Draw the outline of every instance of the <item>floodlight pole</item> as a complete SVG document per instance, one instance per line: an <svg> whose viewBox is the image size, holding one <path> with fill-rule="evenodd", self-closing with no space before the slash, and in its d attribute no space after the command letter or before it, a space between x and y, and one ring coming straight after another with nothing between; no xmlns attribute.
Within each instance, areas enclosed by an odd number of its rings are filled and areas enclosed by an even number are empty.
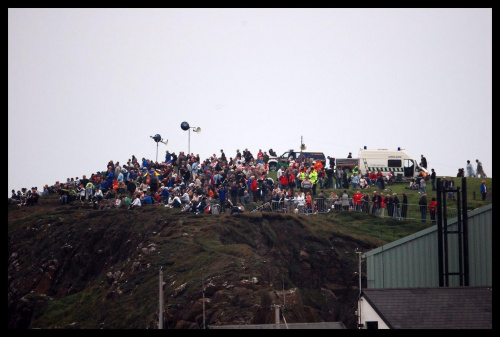
<svg viewBox="0 0 500 337"><path fill-rule="evenodd" d="M191 152L190 151L190 134L191 130L188 130L189 135L188 138L188 156ZM192 132L195 132L196 129L198 129L198 127L190 127L188 128L193 129Z"/></svg>

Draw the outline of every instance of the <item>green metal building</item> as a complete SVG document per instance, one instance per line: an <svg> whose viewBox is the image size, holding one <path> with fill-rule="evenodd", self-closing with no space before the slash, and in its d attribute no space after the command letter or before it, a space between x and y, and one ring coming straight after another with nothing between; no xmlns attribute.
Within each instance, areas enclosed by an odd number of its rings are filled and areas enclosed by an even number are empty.
<svg viewBox="0 0 500 337"><path fill-rule="evenodd" d="M365 253L361 256L366 259L367 288L404 288L439 287L440 275L439 271L438 236L438 227L436 225L404 238ZM468 212L467 226L468 248L469 286L492 287L492 204ZM460 286L460 275L451 275L459 270L459 235L448 234L448 247L447 262L449 287ZM458 218L448 220L447 229L449 233L458 230Z"/></svg>

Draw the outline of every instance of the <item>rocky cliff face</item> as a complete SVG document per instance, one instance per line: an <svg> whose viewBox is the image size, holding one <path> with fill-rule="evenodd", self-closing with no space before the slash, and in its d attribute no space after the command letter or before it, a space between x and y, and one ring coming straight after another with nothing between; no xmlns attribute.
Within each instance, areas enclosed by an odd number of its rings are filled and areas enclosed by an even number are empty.
<svg viewBox="0 0 500 337"><path fill-rule="evenodd" d="M147 206L131 211L124 209L93 210L87 205L59 205L56 199L40 199L40 205L21 207L9 204L8 261L8 327L15 329L40 328L158 328L159 270L163 269L164 313L164 328L197 329L210 325L275 323L273 305L280 305L286 323L298 322L341 321L349 328L355 328L358 287L358 257L354 250L359 247L364 251L377 247L375 242L357 238L335 228L340 220L331 215L304 216L253 212L235 215L186 214L159 206Z"/></svg>

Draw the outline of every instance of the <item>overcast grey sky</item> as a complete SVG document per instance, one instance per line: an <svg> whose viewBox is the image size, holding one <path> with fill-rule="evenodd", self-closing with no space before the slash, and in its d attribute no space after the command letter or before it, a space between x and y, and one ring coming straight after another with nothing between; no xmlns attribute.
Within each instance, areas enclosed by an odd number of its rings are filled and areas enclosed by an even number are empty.
<svg viewBox="0 0 500 337"><path fill-rule="evenodd" d="M105 170L109 160L125 163L132 155L141 158L162 159L167 149L171 152L187 151L190 136L190 150L204 159L223 148L227 156L234 156L237 149L248 148L253 154L271 148L280 154L291 148L299 149L301 137L309 150L340 158L365 146L371 148L406 149L416 160L424 153L430 168L435 168L438 176L453 175L470 160L481 159L488 177L492 175L492 8L479 9L8 9L8 191L48 184ZM179 127L184 120L202 132L188 134ZM168 144L156 143L149 137L159 133Z"/></svg>

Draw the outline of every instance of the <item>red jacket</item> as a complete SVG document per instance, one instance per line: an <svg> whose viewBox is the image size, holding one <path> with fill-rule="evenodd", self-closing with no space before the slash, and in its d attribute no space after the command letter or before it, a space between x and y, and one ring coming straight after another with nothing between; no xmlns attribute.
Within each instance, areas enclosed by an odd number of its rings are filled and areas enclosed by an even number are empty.
<svg viewBox="0 0 500 337"><path fill-rule="evenodd" d="M287 179L286 175L283 175L279 177L280 183L283 186L288 186L288 177Z"/></svg>
<svg viewBox="0 0 500 337"><path fill-rule="evenodd" d="M355 205L360 205L361 203L361 201L360 201L362 198L363 197L361 193L356 192L353 196L353 200Z"/></svg>
<svg viewBox="0 0 500 337"><path fill-rule="evenodd" d="M257 180L255 179L253 179L250 186L250 190L253 192L256 192L257 190Z"/></svg>

